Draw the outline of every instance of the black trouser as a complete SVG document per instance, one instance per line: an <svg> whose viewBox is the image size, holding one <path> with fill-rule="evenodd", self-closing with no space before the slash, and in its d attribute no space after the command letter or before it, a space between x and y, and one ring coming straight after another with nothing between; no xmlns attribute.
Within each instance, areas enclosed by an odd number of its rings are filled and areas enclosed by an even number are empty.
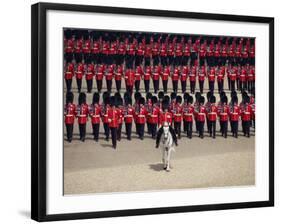
<svg viewBox="0 0 281 224"><path fill-rule="evenodd" d="M186 124L184 124L186 128L185 132L186 130L187 133L187 137L192 138L192 126L193 122L192 121L190 122L185 122L187 121L183 122Z"/></svg>
<svg viewBox="0 0 281 224"><path fill-rule="evenodd" d="M174 127L175 131L178 136L179 139L181 135L181 122L174 122Z"/></svg>
<svg viewBox="0 0 281 224"><path fill-rule="evenodd" d="M250 125L251 121L242 121L242 126L243 132L245 136L250 137Z"/></svg>
<svg viewBox="0 0 281 224"><path fill-rule="evenodd" d="M191 93L193 93L195 92L195 81L190 81L190 87L191 91L190 89Z"/></svg>
<svg viewBox="0 0 281 224"><path fill-rule="evenodd" d="M237 138L238 134L238 121L230 121L231 129L233 136Z"/></svg>
<svg viewBox="0 0 281 224"><path fill-rule="evenodd" d="M211 135L214 139L216 136L216 121L209 121L209 129L210 137Z"/></svg>
<svg viewBox="0 0 281 224"><path fill-rule="evenodd" d="M231 80L230 83L230 89L231 91L235 91L235 80Z"/></svg>
<svg viewBox="0 0 281 224"><path fill-rule="evenodd" d="M160 61L163 66L167 65L168 64L167 59L167 57L165 56L160 56Z"/></svg>
<svg viewBox="0 0 281 224"><path fill-rule="evenodd" d="M135 86L136 92L139 92L140 86L140 80L135 80Z"/></svg>
<svg viewBox="0 0 281 224"><path fill-rule="evenodd" d="M228 88L230 91L231 87L231 82L229 77L227 77L228 84Z"/></svg>
<svg viewBox="0 0 281 224"><path fill-rule="evenodd" d="M132 123L125 123L126 131L127 139L130 140L131 140L131 135L132 127Z"/></svg>
<svg viewBox="0 0 281 224"><path fill-rule="evenodd" d="M210 122L208 118L206 118L207 128L207 129L210 134Z"/></svg>
<svg viewBox="0 0 281 224"><path fill-rule="evenodd" d="M77 86L79 94L81 90L82 80L83 79L80 79L76 78Z"/></svg>
<svg viewBox="0 0 281 224"><path fill-rule="evenodd" d="M137 133L140 139L143 139L144 133L144 124L136 124Z"/></svg>
<svg viewBox="0 0 281 224"><path fill-rule="evenodd" d="M112 87L112 80L106 80L107 90L110 94Z"/></svg>
<svg viewBox="0 0 281 224"><path fill-rule="evenodd" d="M77 64L78 63L82 61L82 53L74 53L74 57Z"/></svg>
<svg viewBox="0 0 281 224"><path fill-rule="evenodd" d="M104 128L104 133L107 141L109 138L109 130L110 132L109 128L109 124L107 123L105 123L103 124Z"/></svg>
<svg viewBox="0 0 281 224"><path fill-rule="evenodd" d="M85 63L89 64L91 61L91 53L84 53L84 59Z"/></svg>
<svg viewBox="0 0 281 224"><path fill-rule="evenodd" d="M173 87L173 90L176 94L178 90L178 80L174 81L173 79L172 83Z"/></svg>
<svg viewBox="0 0 281 224"><path fill-rule="evenodd" d="M167 93L168 80L162 80L162 82L164 93Z"/></svg>
<svg viewBox="0 0 281 224"><path fill-rule="evenodd" d="M214 90L214 81L209 81L209 89L213 94Z"/></svg>
<svg viewBox="0 0 281 224"><path fill-rule="evenodd" d="M199 137L203 138L204 136L204 123L206 122L202 121L197 121L198 127Z"/></svg>
<svg viewBox="0 0 281 224"><path fill-rule="evenodd" d="M146 121L147 126L147 130L148 134L151 134L151 124L147 122Z"/></svg>
<svg viewBox="0 0 281 224"><path fill-rule="evenodd" d="M149 90L150 80L144 80L145 90L146 93L150 91Z"/></svg>
<svg viewBox="0 0 281 224"><path fill-rule="evenodd" d="M91 78L90 80L86 80L87 82L87 89L88 93L90 93L92 89L92 85L93 81Z"/></svg>
<svg viewBox="0 0 281 224"><path fill-rule="evenodd" d="M112 143L113 147L116 148L117 144L117 128L110 127L112 128L110 128Z"/></svg>
<svg viewBox="0 0 281 224"><path fill-rule="evenodd" d="M221 126L221 130L222 136L225 136L223 137L227 138L228 122L229 121L222 121L220 122Z"/></svg>
<svg viewBox="0 0 281 224"><path fill-rule="evenodd" d="M186 91L186 81L181 81L182 94L183 93L187 92Z"/></svg>
<svg viewBox="0 0 281 224"><path fill-rule="evenodd" d="M120 141L121 139L121 138L122 124L122 123L118 125L117 134L117 140Z"/></svg>
<svg viewBox="0 0 281 224"><path fill-rule="evenodd" d="M199 86L201 95L203 93L204 81L199 80Z"/></svg>
<svg viewBox="0 0 281 224"><path fill-rule="evenodd" d="M79 130L80 136L80 140L84 141L85 140L86 132L86 124L79 124Z"/></svg>
<svg viewBox="0 0 281 224"><path fill-rule="evenodd" d="M153 139L157 138L156 137L157 131L157 124L150 123L151 134Z"/></svg>
<svg viewBox="0 0 281 224"><path fill-rule="evenodd" d="M65 79L67 90L67 92L70 92L71 90L72 83L72 79Z"/></svg>
<svg viewBox="0 0 281 224"><path fill-rule="evenodd" d="M67 139L70 143L72 141L73 131L73 124L66 124L67 138Z"/></svg>
<svg viewBox="0 0 281 224"><path fill-rule="evenodd" d="M142 64L144 56L142 55L137 55L135 61L135 66L138 66Z"/></svg>
<svg viewBox="0 0 281 224"><path fill-rule="evenodd" d="M223 90L223 81L219 81L217 82L218 84L218 90L220 94Z"/></svg>
<svg viewBox="0 0 281 224"><path fill-rule="evenodd" d="M96 80L97 88L98 92L101 92L102 86L102 80Z"/></svg>
<svg viewBox="0 0 281 224"><path fill-rule="evenodd" d="M153 55L155 56L152 56L153 61L153 65L158 65L159 63L159 56L157 55Z"/></svg>
<svg viewBox="0 0 281 224"><path fill-rule="evenodd" d="M126 90L131 96L133 92L133 86L130 85L126 85Z"/></svg>
<svg viewBox="0 0 281 224"><path fill-rule="evenodd" d="M99 132L100 124L99 123L97 124L92 123L92 127L93 131L94 140L98 141L99 137Z"/></svg>
<svg viewBox="0 0 281 224"><path fill-rule="evenodd" d="M119 92L121 88L121 80L115 80L116 88L117 91Z"/></svg>
<svg viewBox="0 0 281 224"><path fill-rule="evenodd" d="M145 57L145 66L150 66L150 57Z"/></svg>
<svg viewBox="0 0 281 224"><path fill-rule="evenodd" d="M159 80L153 80L154 92L155 93L157 93L159 89Z"/></svg>

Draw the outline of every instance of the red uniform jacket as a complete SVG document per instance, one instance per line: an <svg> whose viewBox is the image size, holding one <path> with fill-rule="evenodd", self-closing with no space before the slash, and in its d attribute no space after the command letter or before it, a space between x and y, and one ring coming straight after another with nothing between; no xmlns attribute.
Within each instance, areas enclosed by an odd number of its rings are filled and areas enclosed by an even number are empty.
<svg viewBox="0 0 281 224"><path fill-rule="evenodd" d="M102 114L102 119L103 123L108 124L109 122L108 117L108 113L110 106L108 105L104 106L103 105Z"/></svg>
<svg viewBox="0 0 281 224"><path fill-rule="evenodd" d="M163 126L165 122L169 122L168 123L170 126L172 123L172 117L173 117L172 113L168 112L160 112L159 121L159 125Z"/></svg>
<svg viewBox="0 0 281 224"><path fill-rule="evenodd" d="M229 107L228 105L221 105L219 111L220 122L221 121L228 121Z"/></svg>
<svg viewBox="0 0 281 224"><path fill-rule="evenodd" d="M242 121L250 121L252 116L252 108L249 104L245 104L242 109L241 113L241 117Z"/></svg>
<svg viewBox="0 0 281 224"><path fill-rule="evenodd" d="M117 53L120 55L125 55L126 53L126 45L124 43L120 43L118 48Z"/></svg>
<svg viewBox="0 0 281 224"><path fill-rule="evenodd" d="M83 43L83 39L79 39L75 41L75 45L74 50L75 53L81 53L82 51Z"/></svg>
<svg viewBox="0 0 281 224"><path fill-rule="evenodd" d="M137 55L141 56L144 55L145 49L145 44L141 42L142 43L139 43L137 51Z"/></svg>
<svg viewBox="0 0 281 224"><path fill-rule="evenodd" d="M173 113L173 118L174 122L182 122L183 114L182 116L183 109L181 105L177 103L174 108Z"/></svg>
<svg viewBox="0 0 281 224"><path fill-rule="evenodd" d="M161 76L162 80L168 80L170 75L170 71L169 67L165 67L163 73L162 74L162 78Z"/></svg>
<svg viewBox="0 0 281 224"><path fill-rule="evenodd" d="M109 42L103 41L102 46L102 54L108 55L109 53L109 49L110 47Z"/></svg>
<svg viewBox="0 0 281 224"><path fill-rule="evenodd" d="M232 105L231 107L230 105L229 112L230 121L237 121L239 120L240 112L240 107L237 105Z"/></svg>
<svg viewBox="0 0 281 224"><path fill-rule="evenodd" d="M135 80L137 81L141 80L141 78L143 74L143 72L141 66L137 66L135 74Z"/></svg>
<svg viewBox="0 0 281 224"><path fill-rule="evenodd" d="M80 104L82 105L77 105L76 111L76 115L78 119L78 123L81 124L85 124L87 123L88 109L88 105L86 104Z"/></svg>
<svg viewBox="0 0 281 224"><path fill-rule="evenodd" d="M135 113L134 115L135 119L135 123L138 124L145 124L146 120L147 111L144 105L140 105L136 111L135 109Z"/></svg>
<svg viewBox="0 0 281 224"><path fill-rule="evenodd" d="M208 76L209 81L215 81L215 68L211 68L210 71L209 75Z"/></svg>
<svg viewBox="0 0 281 224"><path fill-rule="evenodd" d="M198 80L200 81L204 81L205 79L206 73L205 75L205 70L201 69L200 70L198 76Z"/></svg>
<svg viewBox="0 0 281 224"><path fill-rule="evenodd" d="M73 63L68 63L67 67L66 68L65 75L65 79L69 80L70 78L71 80L74 74L74 67Z"/></svg>
<svg viewBox="0 0 281 224"><path fill-rule="evenodd" d="M144 80L150 80L151 75L151 71L148 69L147 69L143 76Z"/></svg>
<svg viewBox="0 0 281 224"><path fill-rule="evenodd" d="M165 43L162 43L160 49L160 56L162 56L166 57L167 55L167 47Z"/></svg>
<svg viewBox="0 0 281 224"><path fill-rule="evenodd" d="M172 74L172 80L174 81L178 81L179 79L179 70L176 68Z"/></svg>
<svg viewBox="0 0 281 224"><path fill-rule="evenodd" d="M93 104L89 106L89 115L91 118L92 125L93 124L98 124L100 123L101 113L101 106L98 104L94 104L93 106Z"/></svg>
<svg viewBox="0 0 281 224"><path fill-rule="evenodd" d="M74 45L74 41L71 39L67 39L65 43L65 52L68 53L72 53L73 51Z"/></svg>
<svg viewBox="0 0 281 224"><path fill-rule="evenodd" d="M65 105L64 112L65 120L65 124L74 124L75 117L76 113L76 108L75 104L71 103L67 103L69 104Z"/></svg>
<svg viewBox="0 0 281 224"><path fill-rule="evenodd" d="M127 123L131 124L133 121L134 112L134 108L130 105L126 106L125 105L123 112L124 119L125 123Z"/></svg>
<svg viewBox="0 0 281 224"><path fill-rule="evenodd" d="M215 104L211 104L207 113L208 120L211 121L216 121L217 117L218 108L217 107Z"/></svg>
<svg viewBox="0 0 281 224"><path fill-rule="evenodd" d="M85 40L84 43L83 49L83 53L90 53L91 51L91 40L89 39L87 40Z"/></svg>
<svg viewBox="0 0 281 224"><path fill-rule="evenodd" d="M93 64L89 64L87 67L86 78L86 80L92 80L94 75L94 65Z"/></svg>
<svg viewBox="0 0 281 224"><path fill-rule="evenodd" d="M180 77L181 81L186 81L188 77L188 73L189 71L187 66L184 66Z"/></svg>
<svg viewBox="0 0 281 224"><path fill-rule="evenodd" d="M180 43L179 43L176 45L175 56L182 56L183 54L182 48L182 44Z"/></svg>
<svg viewBox="0 0 281 224"><path fill-rule="evenodd" d="M119 115L118 124L121 125L122 125L124 116L123 117L124 107L122 106L120 106L118 107L119 111Z"/></svg>
<svg viewBox="0 0 281 224"><path fill-rule="evenodd" d="M126 85L129 86L133 86L134 84L135 79L135 75L133 70L130 69L126 71L125 77Z"/></svg>
<svg viewBox="0 0 281 224"><path fill-rule="evenodd" d="M196 111L197 113L196 117L197 121L202 122L206 121L205 120L206 109L205 106L201 105L200 105L198 109L198 111Z"/></svg>
<svg viewBox="0 0 281 224"><path fill-rule="evenodd" d="M97 54L100 53L100 45L98 41L94 41L93 45L91 50L93 54Z"/></svg>
<svg viewBox="0 0 281 224"><path fill-rule="evenodd" d="M98 70L96 76L96 80L102 80L103 79L104 71L103 67L100 65L98 68Z"/></svg>
<svg viewBox="0 0 281 224"><path fill-rule="evenodd" d="M185 103L183 106L182 113L183 111L183 120L186 122L192 122L193 120L194 107L190 104Z"/></svg>
<svg viewBox="0 0 281 224"><path fill-rule="evenodd" d="M112 128L117 128L119 124L120 114L120 110L118 108L114 107L110 107L108 110L108 115L109 127Z"/></svg>
<svg viewBox="0 0 281 224"><path fill-rule="evenodd" d="M147 122L151 124L157 124L159 120L159 115L160 111L159 107L158 107L155 105L153 105L150 112L147 115Z"/></svg>
<svg viewBox="0 0 281 224"><path fill-rule="evenodd" d="M83 63L79 63L77 67L77 69L75 73L76 73L76 78L78 79L82 79L84 72L84 64Z"/></svg>
<svg viewBox="0 0 281 224"><path fill-rule="evenodd" d="M191 52L190 50L190 46L187 42L184 47L183 54L185 56L190 56Z"/></svg>
<svg viewBox="0 0 281 224"><path fill-rule="evenodd" d="M120 65L117 69L117 71L114 76L115 80L120 80L118 81L122 80L123 72L123 70L121 66Z"/></svg>

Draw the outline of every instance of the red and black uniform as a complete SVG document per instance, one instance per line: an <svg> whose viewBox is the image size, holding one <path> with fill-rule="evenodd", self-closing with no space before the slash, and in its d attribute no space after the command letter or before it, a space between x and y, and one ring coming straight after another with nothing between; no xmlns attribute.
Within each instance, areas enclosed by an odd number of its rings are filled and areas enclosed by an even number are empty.
<svg viewBox="0 0 281 224"><path fill-rule="evenodd" d="M241 91L246 90L247 86L247 71L243 66L240 73L239 79L240 85L239 83L240 89Z"/></svg>
<svg viewBox="0 0 281 224"><path fill-rule="evenodd" d="M83 63L79 63L77 66L76 71L75 71L77 86L79 94L81 90L82 81L82 78L84 74L84 65Z"/></svg>
<svg viewBox="0 0 281 224"><path fill-rule="evenodd" d="M91 39L85 39L83 45L82 52L83 50L84 59L85 63L91 63Z"/></svg>
<svg viewBox="0 0 281 224"><path fill-rule="evenodd" d="M254 129L255 127L255 99L252 95L250 98L250 105L252 109L252 116L251 117L252 123L251 127L252 125Z"/></svg>
<svg viewBox="0 0 281 224"><path fill-rule="evenodd" d="M167 43L162 43L160 47L160 54L159 52L160 56L161 64L165 66L167 66L168 63L167 58Z"/></svg>
<svg viewBox="0 0 281 224"><path fill-rule="evenodd" d="M180 70L177 68L175 68L174 71L171 76L172 76L171 79L172 77L173 92L177 93L178 89L178 83L180 75Z"/></svg>
<svg viewBox="0 0 281 224"><path fill-rule="evenodd" d="M204 138L204 128L206 112L206 109L204 105L199 105L197 109L198 110L193 112L196 114L195 118L196 116L196 121L198 129L199 135L200 138Z"/></svg>
<svg viewBox="0 0 281 224"><path fill-rule="evenodd" d="M145 66L150 66L150 62L152 53L152 48L150 43L148 44L147 45L146 43L144 56L145 60Z"/></svg>
<svg viewBox="0 0 281 224"><path fill-rule="evenodd" d="M208 75L209 87L209 91L213 92L212 93L214 92L214 88L215 78L216 72L215 67L211 67Z"/></svg>
<svg viewBox="0 0 281 224"><path fill-rule="evenodd" d="M114 76L116 88L117 91L120 92L122 79L123 75L123 69L121 65L119 65L116 72L115 71Z"/></svg>
<svg viewBox="0 0 281 224"><path fill-rule="evenodd" d="M180 77L181 83L182 93L185 93L186 91L186 84L188 76L189 70L190 69L186 66L184 66L181 73Z"/></svg>
<svg viewBox="0 0 281 224"><path fill-rule="evenodd" d="M143 106L142 104L137 107L136 107L134 116L136 125L136 132L141 140L143 140L144 132L144 128L146 120L147 111L144 105Z"/></svg>
<svg viewBox="0 0 281 224"><path fill-rule="evenodd" d="M153 75L152 76L154 89L154 93L157 93L159 89L159 82L161 71L161 66L156 66L154 69Z"/></svg>
<svg viewBox="0 0 281 224"><path fill-rule="evenodd" d="M119 124L120 114L120 110L114 106L110 107L109 107L108 111L108 115L109 127L111 132L112 144L114 149L116 149L117 143L117 131Z"/></svg>
<svg viewBox="0 0 281 224"><path fill-rule="evenodd" d="M76 39L74 43L74 57L76 62L81 62L82 60L82 53L83 43L83 39L81 38L77 39Z"/></svg>
<svg viewBox="0 0 281 224"><path fill-rule="evenodd" d="M192 138L192 130L194 107L193 108L192 104L188 103L184 103L183 106L182 110L183 116L184 127L184 131L187 132L187 137Z"/></svg>
<svg viewBox="0 0 281 224"><path fill-rule="evenodd" d="M141 66L137 66L136 68L135 75L135 86L136 92L139 92L140 86L140 81L143 74L143 71Z"/></svg>
<svg viewBox="0 0 281 224"><path fill-rule="evenodd" d="M175 131L178 136L179 139L181 136L181 126L183 118L182 112L183 110L182 106L178 103L176 103L172 112L173 116L174 126Z"/></svg>
<svg viewBox="0 0 281 224"><path fill-rule="evenodd" d="M106 74L105 74L107 89L108 92L111 92L112 86L112 81L114 73L114 66L112 65L110 65Z"/></svg>
<svg viewBox="0 0 281 224"><path fill-rule="evenodd" d="M123 111L123 115L125 124L127 139L130 140L131 140L132 122L133 124L134 114L134 110L133 106L132 106L129 104L125 106Z"/></svg>
<svg viewBox="0 0 281 224"><path fill-rule="evenodd" d="M144 81L145 91L146 93L149 92L150 88L150 84L151 72L151 67L147 67L145 72L143 76Z"/></svg>
<svg viewBox="0 0 281 224"><path fill-rule="evenodd" d="M159 121L159 115L160 111L159 107L155 104L153 104L150 111L146 111L148 112L147 115L147 121L149 125L151 134L152 134L152 138L154 139L156 138L157 130L157 125Z"/></svg>
<svg viewBox="0 0 281 224"><path fill-rule="evenodd" d="M94 74L94 65L92 64L88 64L87 67L86 75L85 75L87 86L87 92L90 93L92 89L93 80Z"/></svg>
<svg viewBox="0 0 281 224"><path fill-rule="evenodd" d="M97 103L93 104L92 103L89 107L89 115L91 118L92 127L94 139L96 141L98 141L99 137L100 124L101 118L101 106Z"/></svg>
<svg viewBox="0 0 281 224"><path fill-rule="evenodd" d="M207 108L209 109L205 112L207 112L207 116L209 125L209 129L210 137L211 135L214 139L216 136L216 123L218 110L217 106L213 103Z"/></svg>
<svg viewBox="0 0 281 224"><path fill-rule="evenodd" d="M221 129L222 137L223 135L226 139L227 138L228 124L229 107L228 105L224 103L225 104L220 105L218 112L220 121Z"/></svg>
<svg viewBox="0 0 281 224"><path fill-rule="evenodd" d="M167 66L165 66L161 76L162 82L164 93L167 93L168 81L170 74L170 68Z"/></svg>
<svg viewBox="0 0 281 224"><path fill-rule="evenodd" d="M117 140L120 141L121 141L121 135L123 122L124 116L123 117L124 106L122 105L118 105L119 113L118 125L117 132Z"/></svg>
<svg viewBox="0 0 281 224"><path fill-rule="evenodd" d="M231 68L228 75L230 83L230 89L231 91L235 91L235 84L237 77L237 71L238 73L237 67L232 67L234 68Z"/></svg>
<svg viewBox="0 0 281 224"><path fill-rule="evenodd" d="M66 39L64 43L65 43L64 46L65 46L64 50L66 61L68 62L72 61L73 57L74 45L74 40L71 38L67 39Z"/></svg>
<svg viewBox="0 0 281 224"><path fill-rule="evenodd" d="M153 65L158 65L159 63L159 54L160 44L158 42L154 42L153 45L152 49L152 53Z"/></svg>
<svg viewBox="0 0 281 224"><path fill-rule="evenodd" d="M103 41L102 44L101 50L101 54L102 62L108 65L110 63L108 59L109 59L108 55L109 55L110 44L109 41Z"/></svg>
<svg viewBox="0 0 281 224"><path fill-rule="evenodd" d="M159 122L159 126L163 127L161 126L163 126L166 121L169 125L170 126L172 125L173 115L171 112L167 111L160 111Z"/></svg>
<svg viewBox="0 0 281 224"><path fill-rule="evenodd" d="M74 75L74 65L73 63L69 63L66 65L65 72L65 79L67 90L67 92L70 92L71 90L72 83L72 79Z"/></svg>
<svg viewBox="0 0 281 224"><path fill-rule="evenodd" d="M94 41L91 49L92 57L94 64L95 64L99 63L100 49L100 45L99 41Z"/></svg>
<svg viewBox="0 0 281 224"><path fill-rule="evenodd" d="M103 125L104 129L104 133L107 141L109 140L109 130L110 132L109 125L109 120L108 113L110 106L108 105L103 105L101 113L102 117Z"/></svg>
<svg viewBox="0 0 281 224"><path fill-rule="evenodd" d="M251 66L249 69L247 80L248 82L248 91L251 92L253 91L253 88L255 88L255 70L254 66Z"/></svg>
<svg viewBox="0 0 281 224"><path fill-rule="evenodd" d="M126 87L126 91L130 93L130 95L132 95L134 83L135 81L135 74L133 70L132 69L128 69L125 74L125 81Z"/></svg>
<svg viewBox="0 0 281 224"><path fill-rule="evenodd" d="M125 43L121 42L118 47L117 52L117 57L116 64L119 65L123 64L126 53L126 47Z"/></svg>
<svg viewBox="0 0 281 224"><path fill-rule="evenodd" d="M190 59L191 53L190 45L189 43L185 43L184 45L183 52L183 59L182 61L183 65L186 65L188 62L189 57Z"/></svg>
<svg viewBox="0 0 281 224"><path fill-rule="evenodd" d="M193 66L189 75L190 85L190 89L192 90L190 90L193 95L195 93L195 89L196 79L197 70L196 66Z"/></svg>
<svg viewBox="0 0 281 224"><path fill-rule="evenodd" d="M229 118L231 127L231 131L233 135L233 136L237 138L238 136L238 125L240 113L240 107L235 103L236 104L232 104L229 108Z"/></svg>
<svg viewBox="0 0 281 224"><path fill-rule="evenodd" d="M140 42L138 45L136 53L136 59L135 64L136 66L140 66L142 64L144 56L145 50L145 42Z"/></svg>
<svg viewBox="0 0 281 224"><path fill-rule="evenodd" d="M73 127L76 114L76 108L75 104L71 103L69 103L65 105L64 109L65 125L66 125L67 137L68 141L70 142L72 141L73 131Z"/></svg>
<svg viewBox="0 0 281 224"><path fill-rule="evenodd" d="M206 73L205 68L206 67L202 66L199 71L198 76L199 86L201 95L203 92L204 84Z"/></svg>
<svg viewBox="0 0 281 224"><path fill-rule="evenodd" d="M86 125L88 118L88 105L85 103L81 103L83 104L77 105L76 112L76 116L78 119L79 128L80 138L81 141L85 141L86 131Z"/></svg>
<svg viewBox="0 0 281 224"><path fill-rule="evenodd" d="M168 45L167 54L169 61L168 63L171 65L175 64L174 63L174 59L175 53L174 55L175 47L175 43L169 43Z"/></svg>
<svg viewBox="0 0 281 224"><path fill-rule="evenodd" d="M217 81L219 93L220 93L222 92L224 88L223 87L225 72L225 67L221 67L218 71L217 77Z"/></svg>
<svg viewBox="0 0 281 224"><path fill-rule="evenodd" d="M178 66L182 64L183 48L183 47L182 43L178 43L176 44L175 53L175 65Z"/></svg>
<svg viewBox="0 0 281 224"><path fill-rule="evenodd" d="M101 65L99 65L97 70L96 77L96 81L98 92L101 92L103 79L104 73L104 67L101 63Z"/></svg>
<svg viewBox="0 0 281 224"><path fill-rule="evenodd" d="M253 113L251 105L247 103L245 103L241 109L241 113L242 127L244 135L245 136L250 137L250 130L252 114Z"/></svg>

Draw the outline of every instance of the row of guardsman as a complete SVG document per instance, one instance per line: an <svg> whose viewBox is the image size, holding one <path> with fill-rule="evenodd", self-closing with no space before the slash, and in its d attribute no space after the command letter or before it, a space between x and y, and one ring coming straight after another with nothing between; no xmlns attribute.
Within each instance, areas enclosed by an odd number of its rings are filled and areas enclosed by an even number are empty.
<svg viewBox="0 0 281 224"><path fill-rule="evenodd" d="M132 124L135 123L136 133L141 140L144 136L145 124L147 124L147 132L154 140L157 135L157 131L166 121L172 127L171 129L177 145L177 138L181 137L182 129L182 124L187 137L191 139L193 134L193 124L195 120L196 131L200 138L204 138L204 126L206 122L209 135L214 138L216 137L216 127L217 121L219 121L221 135L227 138L228 130L228 125L230 122L232 136L238 138L238 132L239 122L242 121L242 129L244 136L250 137L250 127L254 127L255 123L255 99L253 93L250 97L245 90L242 94L242 100L238 105L238 97L235 91L231 92L231 99L229 103L226 94L222 90L218 103L212 92L207 93L207 101L205 104L205 97L198 92L195 95L195 101L193 104L193 97L186 92L183 96L183 103L182 96L178 95L174 92L169 95L165 95L161 90L157 97L150 93L146 93L146 100L138 91L134 95L134 103L132 103L132 98L130 92L125 92L123 97L117 92L113 95L105 91L102 96L102 104L100 101L100 94L96 92L93 95L92 102L89 106L86 101L86 93L80 93L77 106L73 103L74 97L72 92L66 93L66 101L64 115L68 141L72 142L73 126L76 119L79 125L80 140L84 142L86 134L86 125L88 121L92 124L93 136L94 140L98 141L100 132L100 124L103 123L104 131L106 140L108 141L111 133L113 147L116 148L117 144L117 140L121 140L121 133L123 122L125 125L127 140L131 140Z"/></svg>
<svg viewBox="0 0 281 224"><path fill-rule="evenodd" d="M244 64L248 63L254 66L255 60L255 38L226 37L176 34L153 33L139 32L122 32L68 29L64 29L64 51L66 60L70 61L74 59L79 62L83 60L87 63L93 63L98 64L102 62L109 64L115 64L120 65L124 63L130 68L144 63L146 66L151 65L156 65L160 63L163 65L185 65L190 58L192 64L199 59L200 63L204 63L205 58L210 66L220 65L224 65L226 61Z"/></svg>
<svg viewBox="0 0 281 224"><path fill-rule="evenodd" d="M91 93L93 86L93 80L95 79L98 92L101 92L104 80L106 81L106 87L108 92L112 92L113 79L115 82L115 88L118 93L120 91L123 81L126 87L126 91L131 92L138 92L140 89L140 85L143 79L145 92L148 93L150 90L150 83L152 80L154 93L158 92L160 88L160 82L162 82L162 86L164 93L167 93L169 84L171 81L173 89L173 92L178 92L179 82L181 85L181 92L183 93L187 92L194 93L196 89L196 83L198 82L199 86L199 90L202 95L205 79L208 80L209 91L213 92L215 88L215 83L217 83L218 92L222 92L224 89L224 80L226 75L228 83L228 89L232 91L238 90L241 91L246 90L249 92L253 91L255 84L255 66L249 65L242 66L239 64L227 64L227 66L209 66L206 64L202 66L197 65L173 66L168 65L164 66L160 65L152 66L145 66L139 65L134 69L125 67L124 65L114 65L116 64L106 65L105 63L99 64L95 64L91 63L87 64L83 63L67 62L64 67L64 74L67 90L68 92L72 90L72 83L73 77L76 77L78 92L81 92L82 80L84 76L87 84L87 91ZM190 89L187 90L187 82L190 81Z"/></svg>

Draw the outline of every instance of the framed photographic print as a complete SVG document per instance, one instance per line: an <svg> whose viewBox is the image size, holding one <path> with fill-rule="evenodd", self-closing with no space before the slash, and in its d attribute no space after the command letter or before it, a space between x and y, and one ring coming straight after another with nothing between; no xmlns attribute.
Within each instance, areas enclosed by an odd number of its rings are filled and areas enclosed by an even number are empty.
<svg viewBox="0 0 281 224"><path fill-rule="evenodd" d="M274 202L274 18L143 9L45 3L32 4L32 214L32 220L46 221L183 212L273 206Z"/></svg>

